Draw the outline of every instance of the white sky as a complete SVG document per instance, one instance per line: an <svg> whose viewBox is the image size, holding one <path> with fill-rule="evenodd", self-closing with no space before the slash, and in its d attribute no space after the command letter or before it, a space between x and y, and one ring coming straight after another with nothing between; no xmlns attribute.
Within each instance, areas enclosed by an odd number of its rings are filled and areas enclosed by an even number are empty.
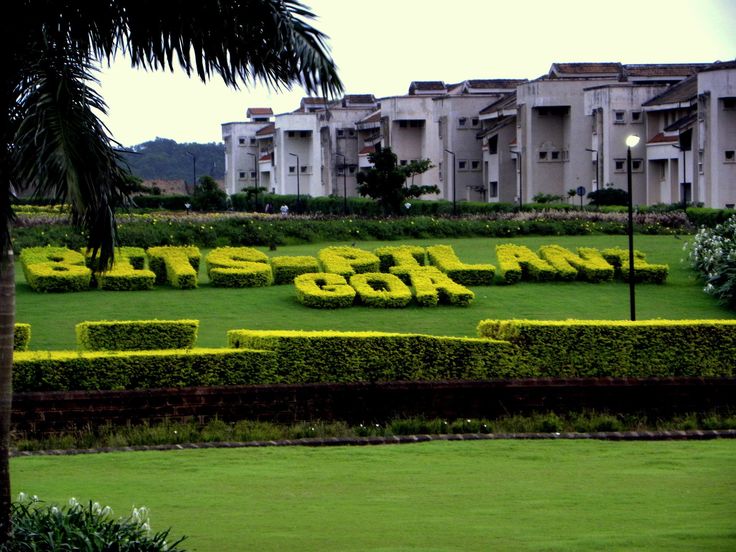
<svg viewBox="0 0 736 552"><path fill-rule="evenodd" d="M624 63L663 63L724 61L736 58L736 0L530 0L324 0L303 0L319 18L312 24L329 36L329 46L348 94L372 93L378 97L405 94L412 80L440 80L450 83L476 78L535 78L547 72L552 62L617 61ZM271 106L275 114L295 110L305 93L299 88L283 93L270 92L263 86L238 91L227 88L219 79L203 85L198 79L189 79L182 73L151 73L131 69L128 61L122 58L100 73L101 90L110 110L106 122L114 137L127 147L159 137L171 138L179 142L221 142L220 123L245 120L246 108Z"/></svg>

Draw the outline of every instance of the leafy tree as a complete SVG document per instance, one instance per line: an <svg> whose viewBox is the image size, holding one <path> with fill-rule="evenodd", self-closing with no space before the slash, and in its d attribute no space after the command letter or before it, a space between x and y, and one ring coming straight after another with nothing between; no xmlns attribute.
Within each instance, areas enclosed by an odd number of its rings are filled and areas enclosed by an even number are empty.
<svg viewBox="0 0 736 552"><path fill-rule="evenodd" d="M224 175L224 145L220 143L184 143L180 144L173 140L158 137L154 140L145 142L131 147L129 152L124 152L123 156L133 174L143 179L183 180L187 182L191 182L193 168L190 153L196 157L196 166L198 175L207 174L216 179L222 179Z"/></svg>
<svg viewBox="0 0 736 552"><path fill-rule="evenodd" d="M199 183L195 186L192 198L192 206L195 211L221 211L226 208L228 196L218 185L216 181L210 176L207 175L200 178Z"/></svg>
<svg viewBox="0 0 736 552"><path fill-rule="evenodd" d="M107 107L92 85L97 62L110 62L116 54L125 53L134 67L173 71L176 64L189 76L195 75L205 82L217 74L231 87L261 81L277 89L299 84L309 91L331 97L344 89L324 42L325 36L308 23L315 16L297 0L246 0L183 2L141 2L134 0L81 1L12 0L5 4L5 14L0 20L0 49L3 59L0 87L0 342L0 547L11 533L10 512L11 501L8 462L15 297L11 227L14 217L12 202L16 191L34 189L36 193L70 203L72 220L88 232L91 251L105 267L112 262L116 235L115 207L125 202L128 188L117 145L97 116Z"/></svg>
<svg viewBox="0 0 736 552"><path fill-rule="evenodd" d="M432 167L431 161L427 159L414 161L404 166L398 166L397 157L388 147L369 154L369 161L374 165L367 170L359 172L357 176L358 186L358 192L363 196L368 196L376 200L381 206L386 214L399 214L403 205L407 199L419 197L426 194L439 193L439 187L426 185L420 186L412 184L408 186L405 185L407 178L424 172Z"/></svg>
<svg viewBox="0 0 736 552"><path fill-rule="evenodd" d="M624 206L628 205L628 193L626 190L615 188L601 188L601 189L588 193L587 196L591 205L596 206L611 206L613 205Z"/></svg>

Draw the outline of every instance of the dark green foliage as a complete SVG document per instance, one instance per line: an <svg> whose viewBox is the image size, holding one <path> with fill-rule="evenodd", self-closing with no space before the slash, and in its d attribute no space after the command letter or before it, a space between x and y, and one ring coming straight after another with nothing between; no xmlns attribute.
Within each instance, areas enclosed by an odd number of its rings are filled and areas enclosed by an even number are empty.
<svg viewBox="0 0 736 552"><path fill-rule="evenodd" d="M188 349L193 347L196 341L199 322L195 320L139 320L135 321L113 321L83 322L76 325L77 341L80 349L91 351L116 350L137 350Z"/></svg>
<svg viewBox="0 0 736 552"><path fill-rule="evenodd" d="M374 166L364 171L359 172L357 176L358 186L358 192L363 196L371 197L377 201L386 215L393 214L400 214L406 210L403 206L407 199L419 197L426 194L439 193L439 188L432 186L405 185L407 177L423 173L432 166L430 160L419 160L406 167L398 167L397 156L388 148L383 148L369 155L369 160Z"/></svg>
<svg viewBox="0 0 736 552"><path fill-rule="evenodd" d="M22 495L20 500L12 504L13 533L8 542L0 547L0 552L15 552L55 550L83 550L87 552L172 552L184 550L179 547L184 538L179 539L174 542L167 542L170 530L154 533L149 528L148 511L144 507L135 509L129 517L115 519L111 509L90 501L86 507L71 498L69 504L60 507L39 501L36 497L28 498Z"/></svg>
<svg viewBox="0 0 736 552"><path fill-rule="evenodd" d="M732 209L724 209L702 208L691 207L686 209L687 216L694 226L698 227L703 226L712 228L718 224L721 224L725 222L736 214L736 210Z"/></svg>
<svg viewBox="0 0 736 552"><path fill-rule="evenodd" d="M15 323L14 334L13 351L24 351L28 349L29 344L31 337L31 325L29 324Z"/></svg>
<svg viewBox="0 0 736 552"><path fill-rule="evenodd" d="M588 193L587 197L591 205L596 206L628 205L628 191L616 188L602 188Z"/></svg>
<svg viewBox="0 0 736 552"><path fill-rule="evenodd" d="M196 211L201 211L208 212L225 210L227 203L227 194L220 188L215 180L210 176L204 176L200 178L198 183L194 190L192 197L192 208Z"/></svg>
<svg viewBox="0 0 736 552"><path fill-rule="evenodd" d="M132 198L132 202L136 207L144 209L151 209L174 210L182 211L186 210L185 204L192 202L192 197L188 195L139 195Z"/></svg>
<svg viewBox="0 0 736 552"><path fill-rule="evenodd" d="M193 162L190 153L196 156L197 172L211 175L215 180L224 178L224 166L225 152L223 143L184 143L180 144L170 139L158 137L154 140L145 142L128 148L131 153L125 152L123 156L129 167L132 174L144 180L183 180L190 183L193 175Z"/></svg>
<svg viewBox="0 0 736 552"><path fill-rule="evenodd" d="M59 351L25 352L16 353L14 357L13 385L15 392L111 389L138 389L270 383L274 381L276 372L274 353L264 351L221 349L190 349L189 350L110 352L63 352Z"/></svg>
<svg viewBox="0 0 736 552"><path fill-rule="evenodd" d="M313 332L233 330L227 333L230 347L272 350L277 355L278 372L273 383L301 383L324 382L447 380L468 380L507 376L516 372L509 356L509 344L497 341L469 338L458 338L412 334L394 334L378 332L340 332L318 331Z"/></svg>
<svg viewBox="0 0 736 552"><path fill-rule="evenodd" d="M495 339L509 340L516 348L517 362L527 375L550 377L568 377L733 376L733 359L736 354L736 321L726 320L711 321L707 320L674 321L660 320L635 322L574 320L570 321L484 320L478 326L479 336Z"/></svg>

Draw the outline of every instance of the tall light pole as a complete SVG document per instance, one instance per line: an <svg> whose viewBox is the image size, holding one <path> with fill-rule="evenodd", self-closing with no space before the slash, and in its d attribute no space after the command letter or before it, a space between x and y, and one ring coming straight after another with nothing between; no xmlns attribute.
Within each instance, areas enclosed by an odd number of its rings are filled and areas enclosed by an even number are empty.
<svg viewBox="0 0 736 552"><path fill-rule="evenodd" d="M297 166L296 166L297 186L296 212L299 214L301 212L300 205L300 165L299 156L293 153L289 153L289 155L296 157Z"/></svg>
<svg viewBox="0 0 736 552"><path fill-rule="evenodd" d="M253 153L248 152L247 154L255 159L254 160L255 184L255 189L254 187L255 192L254 197L255 195L255 211L258 212L259 210L258 200L259 176L259 162L258 155Z"/></svg>
<svg viewBox="0 0 736 552"><path fill-rule="evenodd" d="M587 149L585 150L590 152L595 153L595 164L596 168L595 181L595 186L594 191L597 191L599 188L599 157L598 150L589 148L585 148Z"/></svg>
<svg viewBox="0 0 736 552"><path fill-rule="evenodd" d="M456 204L456 170L455 153L448 149L444 149L445 152L452 155L453 159L452 180L452 193L453 211L453 215L457 215Z"/></svg>
<svg viewBox="0 0 736 552"><path fill-rule="evenodd" d="M627 180L628 202L628 237L629 259L629 291L630 317L631 321L636 321L635 292L634 246L633 237L633 204L632 181L632 161L631 148L637 146L640 140L639 136L635 135L631 135L626 138L627 152Z"/></svg>
<svg viewBox="0 0 736 552"><path fill-rule="evenodd" d="M190 151L186 151L187 155L191 156L193 164L193 173L192 186L192 190L193 192L195 185L196 187L196 155Z"/></svg>
<svg viewBox="0 0 736 552"><path fill-rule="evenodd" d="M346 159L345 155L337 152L336 151L335 156L340 156L343 160L343 168L344 200L344 215L347 215L348 211L347 200L347 187L346 180L347 170Z"/></svg>

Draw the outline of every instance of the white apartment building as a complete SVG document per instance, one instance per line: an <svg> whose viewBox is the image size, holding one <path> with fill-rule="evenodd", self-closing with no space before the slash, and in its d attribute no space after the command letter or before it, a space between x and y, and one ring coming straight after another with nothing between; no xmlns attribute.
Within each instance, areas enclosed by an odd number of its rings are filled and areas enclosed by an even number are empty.
<svg viewBox="0 0 736 552"><path fill-rule="evenodd" d="M736 204L736 62L709 64L554 63L547 74L535 80L479 79L448 85L441 81L413 81L406 95L376 99L371 94L351 95L329 103L320 98L305 98L297 111L273 116L266 107L248 110L249 122L223 124L226 147L226 186L229 194L256 183L276 193L312 195L356 195L356 173L369 165L368 156L378 146L391 148L402 165L418 159L429 159L435 167L413 179L415 184L439 186L440 198L492 202L531 202L537 193L566 196L568 191L582 186L588 192L604 187L626 188L626 137L634 133L642 139L632 150L633 199L636 204L699 202L716 208Z"/></svg>

